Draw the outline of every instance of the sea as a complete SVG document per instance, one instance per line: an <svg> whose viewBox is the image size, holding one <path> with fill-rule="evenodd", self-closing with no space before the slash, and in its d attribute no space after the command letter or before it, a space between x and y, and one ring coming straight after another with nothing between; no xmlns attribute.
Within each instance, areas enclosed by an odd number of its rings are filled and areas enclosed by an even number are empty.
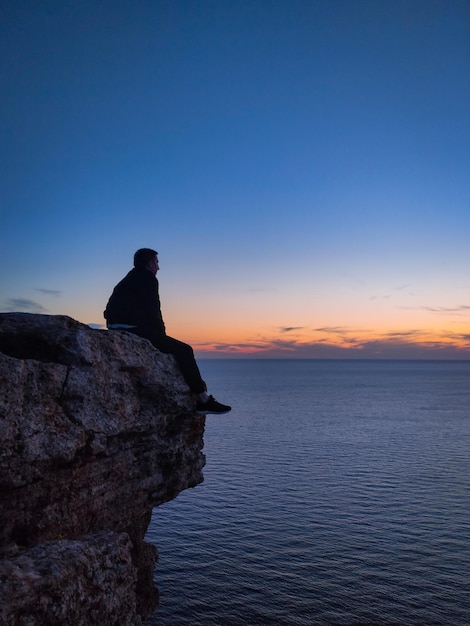
<svg viewBox="0 0 470 626"><path fill-rule="evenodd" d="M207 416L204 436L206 461L203 484L181 493L176 499L155 509L146 539L157 546L160 558L153 577L160 592L160 605L147 623L153 626L320 626L363 624L386 626L464 626L470 624L470 361L440 361L215 359L198 361L203 375L214 397L234 408L225 416Z"/></svg>

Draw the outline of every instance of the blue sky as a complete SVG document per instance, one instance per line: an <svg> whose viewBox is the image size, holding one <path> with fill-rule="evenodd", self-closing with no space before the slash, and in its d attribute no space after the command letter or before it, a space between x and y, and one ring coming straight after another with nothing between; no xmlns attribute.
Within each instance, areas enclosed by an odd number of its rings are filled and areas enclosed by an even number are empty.
<svg viewBox="0 0 470 626"><path fill-rule="evenodd" d="M468 358L470 354L470 202L470 5L465 1L415 0L220 1L20 1L3 3L0 40L3 86L1 109L0 309L69 315L86 323L103 324L102 312L114 284L130 269L133 252L144 245L160 252L160 287L168 333L194 344L199 354L211 355L421 357Z"/></svg>

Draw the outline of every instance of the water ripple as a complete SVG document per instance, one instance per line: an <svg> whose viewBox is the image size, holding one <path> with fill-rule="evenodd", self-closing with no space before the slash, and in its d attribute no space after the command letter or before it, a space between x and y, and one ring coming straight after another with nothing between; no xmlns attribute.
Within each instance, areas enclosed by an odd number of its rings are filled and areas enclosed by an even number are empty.
<svg viewBox="0 0 470 626"><path fill-rule="evenodd" d="M228 418L208 418L205 438L207 461L204 484L179 496L176 500L155 510L148 538L159 547L160 559L155 578L161 593L160 607L150 623L161 626L229 626L248 625L305 626L364 623L392 626L462 626L470 624L470 462L470 364L307 362L204 362L207 378L217 386L216 394L237 407Z"/></svg>

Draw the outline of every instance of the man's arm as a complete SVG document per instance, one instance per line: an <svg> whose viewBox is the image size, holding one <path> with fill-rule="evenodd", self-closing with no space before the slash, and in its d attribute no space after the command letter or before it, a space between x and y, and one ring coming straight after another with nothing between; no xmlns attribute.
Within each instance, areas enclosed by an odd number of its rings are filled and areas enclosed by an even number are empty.
<svg viewBox="0 0 470 626"><path fill-rule="evenodd" d="M149 271L146 277L140 293L141 295L139 317L141 317L142 325L150 328L162 334L166 334L165 327L163 320L159 295L158 282L156 278Z"/></svg>

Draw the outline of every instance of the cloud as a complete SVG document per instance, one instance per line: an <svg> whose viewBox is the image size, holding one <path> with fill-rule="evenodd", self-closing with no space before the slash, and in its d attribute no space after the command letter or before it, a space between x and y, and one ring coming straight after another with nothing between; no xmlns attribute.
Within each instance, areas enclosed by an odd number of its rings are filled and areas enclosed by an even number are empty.
<svg viewBox="0 0 470 626"><path fill-rule="evenodd" d="M453 341L462 342L467 343L465 342L470 342L470 334L468 333L460 333L451 332L447 333L443 333L443 338L446 339Z"/></svg>
<svg viewBox="0 0 470 626"><path fill-rule="evenodd" d="M406 331L388 332L383 335L383 340L395 340L399 338L417 337L422 334L422 331L416 330L410 330Z"/></svg>
<svg viewBox="0 0 470 626"><path fill-rule="evenodd" d="M336 327L325 327L315 328L314 331L318 332L322 332L336 334L343 334L347 332L350 332L350 329L343 327L338 326Z"/></svg>
<svg viewBox="0 0 470 626"><path fill-rule="evenodd" d="M40 292L44 294L53 296L58 297L59 297L62 295L62 291L58 290L47 289L41 288L36 288L36 291Z"/></svg>
<svg viewBox="0 0 470 626"><path fill-rule="evenodd" d="M466 312L470 310L470 305L458 305L453 307L431 306L427 306L409 307L405 306L397 307L403 310L423 310L431 312L440 314L453 313L459 313Z"/></svg>
<svg viewBox="0 0 470 626"><path fill-rule="evenodd" d="M36 302L32 300L24 298L13 298L7 300L7 311L14 312L44 313L46 310L43 306Z"/></svg>
<svg viewBox="0 0 470 626"><path fill-rule="evenodd" d="M294 342L274 342L260 346L254 346L243 344L233 344L229 347L220 345L209 348L198 347L196 351L199 357L222 357L226 356L276 358L340 359L451 359L459 359L470 360L470 343L466 348L444 342L422 343L406 341L383 341L378 340L365 342L361 344L346 346L321 341L302 344Z"/></svg>
<svg viewBox="0 0 470 626"><path fill-rule="evenodd" d="M233 344L216 343L194 346L200 357L221 357L226 356L276 358L350 359L470 359L470 333L439 332L434 336L423 330L413 329L386 332L373 336L371 332L339 327L325 327L314 329L321 335L317 338L299 338L292 336L287 339L284 335L285 329L298 327L282 327L276 336L260 336L255 339Z"/></svg>
<svg viewBox="0 0 470 626"><path fill-rule="evenodd" d="M427 311L439 313L460 312L470 310L470 305L459 305L455 307L432 307L428 306L422 307L423 310L427 310Z"/></svg>
<svg viewBox="0 0 470 626"><path fill-rule="evenodd" d="M334 335L335 339L327 338L322 338L316 341L324 343L333 343L338 341L342 341L342 345L346 344L351 345L356 345L361 343L360 335L368 332L364 330L361 331L346 327L336 326L338 327L323 327L312 329L316 332L328 335Z"/></svg>
<svg viewBox="0 0 470 626"><path fill-rule="evenodd" d="M297 330L301 330L305 327L297 326L288 326L284 327L280 327L279 329L281 333L286 333L291 332Z"/></svg>

